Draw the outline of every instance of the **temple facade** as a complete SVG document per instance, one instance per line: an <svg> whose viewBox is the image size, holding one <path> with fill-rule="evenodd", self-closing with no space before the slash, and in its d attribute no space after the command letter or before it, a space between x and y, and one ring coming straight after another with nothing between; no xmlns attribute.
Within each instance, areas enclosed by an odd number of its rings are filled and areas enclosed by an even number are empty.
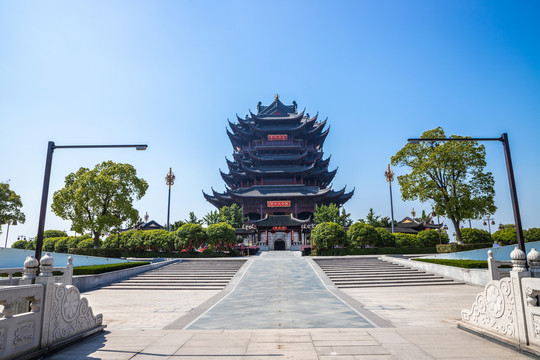
<svg viewBox="0 0 540 360"><path fill-rule="evenodd" d="M274 102L265 107L259 101L256 115L251 112L243 118L237 117L237 122L229 122L227 133L233 148L232 160L226 159L228 171L220 173L226 185L224 193L212 190L212 194L203 193L206 199L216 207L229 206L235 203L242 207L245 215L255 224L268 216L279 216L288 215L295 219L307 220L313 215L316 205L333 203L340 206L352 197L354 190L347 193L344 188L337 191L332 190L331 183L338 169L329 170L330 157L324 158L323 145L330 129L326 127L327 120L319 121L317 115L311 117L306 112L297 112L297 104L293 101L292 105L284 105L276 94Z"/></svg>

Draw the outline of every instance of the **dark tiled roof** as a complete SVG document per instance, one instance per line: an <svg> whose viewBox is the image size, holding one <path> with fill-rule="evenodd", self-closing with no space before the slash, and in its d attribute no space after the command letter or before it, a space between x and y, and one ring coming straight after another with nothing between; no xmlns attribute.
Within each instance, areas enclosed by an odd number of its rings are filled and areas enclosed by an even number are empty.
<svg viewBox="0 0 540 360"><path fill-rule="evenodd" d="M248 188L244 188L236 190L228 190L228 193L234 196L245 197L266 197L270 198L275 197L318 196L321 196L330 193L332 193L330 189L321 189L315 186L295 185L263 185L259 186L255 186Z"/></svg>

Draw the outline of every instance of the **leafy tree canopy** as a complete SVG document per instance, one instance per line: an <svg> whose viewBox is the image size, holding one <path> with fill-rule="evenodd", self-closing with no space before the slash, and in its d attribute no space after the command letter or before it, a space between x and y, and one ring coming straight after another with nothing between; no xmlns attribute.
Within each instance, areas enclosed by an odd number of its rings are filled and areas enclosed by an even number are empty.
<svg viewBox="0 0 540 360"><path fill-rule="evenodd" d="M224 206L219 210L219 222L227 223L234 228L241 228L244 223L244 218L242 208L236 204L232 204L230 207Z"/></svg>
<svg viewBox="0 0 540 360"><path fill-rule="evenodd" d="M202 220L199 220L193 211L189 213L189 218L185 220L184 219L184 223L189 224L198 224L198 225L202 224Z"/></svg>
<svg viewBox="0 0 540 360"><path fill-rule="evenodd" d="M382 228L387 227L391 227L391 221L389 217L382 217L378 215L375 214L372 208L370 208L365 220L359 220L359 222L368 224L374 227L380 227Z"/></svg>
<svg viewBox="0 0 540 360"><path fill-rule="evenodd" d="M181 226L185 224L185 222L181 220L179 220L170 225L169 228L170 231L177 231Z"/></svg>
<svg viewBox="0 0 540 360"><path fill-rule="evenodd" d="M491 214L495 212L496 208L494 204L494 180L491 172L484 172L485 163L485 147L474 141L428 141L415 144L407 144L392 157L392 165L407 166L411 170L408 174L397 176L403 200L433 201L435 205L435 212L450 219L453 223L458 241L462 240L459 223L465 219L477 219L486 214ZM422 133L422 138L446 138L444 130L440 127ZM466 138L460 136L452 135L451 138Z"/></svg>
<svg viewBox="0 0 540 360"><path fill-rule="evenodd" d="M381 242L381 238L379 232L376 231L375 227L367 223L357 222L350 227L347 232L347 236L351 245L356 247L360 247L373 246Z"/></svg>
<svg viewBox="0 0 540 360"><path fill-rule="evenodd" d="M350 214L346 212L344 208L341 209L341 213L338 206L334 203L327 205L316 205L316 210L314 214L314 219L317 224L320 224L326 222L333 222L338 224L343 227L347 227L351 226L352 222Z"/></svg>
<svg viewBox="0 0 540 360"><path fill-rule="evenodd" d="M529 242L540 241L540 228L529 228L529 229L524 231L524 238L526 242Z"/></svg>
<svg viewBox="0 0 540 360"><path fill-rule="evenodd" d="M189 250L200 248L199 247L206 241L207 235L201 224L189 223L183 225L177 232L178 243L177 248L186 248Z"/></svg>
<svg viewBox="0 0 540 360"><path fill-rule="evenodd" d="M22 204L21 198L14 191L10 189L9 184L5 183L0 183L0 226L6 224L13 224L14 222L23 223L25 222L25 215L21 212ZM0 231L1 234L1 228Z"/></svg>
<svg viewBox="0 0 540 360"><path fill-rule="evenodd" d="M493 242L490 232L480 229L472 228L465 228L461 230L464 244L481 243L489 243Z"/></svg>
<svg viewBox="0 0 540 360"><path fill-rule="evenodd" d="M67 235L64 231L58 230L45 230L43 236L44 239L49 238L62 237L66 237Z"/></svg>
<svg viewBox="0 0 540 360"><path fill-rule="evenodd" d="M235 228L228 224L223 222L218 223L209 225L206 230L207 234L207 242L211 248L216 249L223 249L228 248L232 246L236 243L236 237Z"/></svg>
<svg viewBox="0 0 540 360"><path fill-rule="evenodd" d="M216 210L214 210L209 212L203 217L203 221L207 226L212 224L216 224L218 223L220 218L220 213Z"/></svg>
<svg viewBox="0 0 540 360"><path fill-rule="evenodd" d="M63 219L72 221L72 229L79 233L89 230L94 234L94 246L99 247L101 234L108 232L112 229L118 229L125 223L129 226L135 223L140 218L137 210L133 208L133 201L141 199L146 192L148 185L145 180L137 177L135 168L129 164L115 163L110 160L97 165L94 169L81 168L75 173L69 174L65 180L65 187L55 192L53 196L52 211Z"/></svg>

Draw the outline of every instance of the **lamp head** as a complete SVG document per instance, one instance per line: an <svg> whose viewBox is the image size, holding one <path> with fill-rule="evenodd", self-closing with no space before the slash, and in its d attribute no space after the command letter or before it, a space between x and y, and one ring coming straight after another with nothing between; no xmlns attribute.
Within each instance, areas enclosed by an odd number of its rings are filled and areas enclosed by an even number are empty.
<svg viewBox="0 0 540 360"><path fill-rule="evenodd" d="M137 145L136 147L136 151L137 150L143 151L147 149L148 145Z"/></svg>
<svg viewBox="0 0 540 360"><path fill-rule="evenodd" d="M418 139L409 139L407 140L409 144L419 144L420 140Z"/></svg>

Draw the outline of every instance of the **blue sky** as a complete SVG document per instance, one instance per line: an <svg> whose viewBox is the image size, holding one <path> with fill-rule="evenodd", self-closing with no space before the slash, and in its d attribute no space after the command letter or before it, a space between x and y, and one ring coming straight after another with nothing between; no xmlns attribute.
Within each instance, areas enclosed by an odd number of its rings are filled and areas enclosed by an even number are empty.
<svg viewBox="0 0 540 360"><path fill-rule="evenodd" d="M160 223L166 222L167 188L163 177L171 166L177 179L172 192L171 220L185 219L191 210L201 217L214 208L203 198L201 190L224 189L218 169L226 169L225 156L231 158L232 148L224 130L228 120L255 110L258 100L268 105L276 92L287 105L296 100L299 107L328 120L331 130L324 147L326 155L332 155L331 168L339 167L333 188L356 188L355 196L344 206L355 219L364 218L370 208L385 216L390 214L389 195L384 173L390 158L405 144L407 137L417 137L424 131L441 125L448 134L497 137L507 131L509 136L524 227L540 227L540 205L538 189L540 142L540 24L537 20L540 4L534 1L274 1L81 1L29 2L0 1L0 116L2 135L0 146L0 181L7 181L22 198L27 222L10 229L8 245L19 235L36 235L47 141L53 140L57 145L147 143L149 150L56 150L53 162L51 194L62 187L65 176L81 167L91 167L104 160L132 163L150 186L146 196L135 207ZM511 223L513 219L502 147L499 143L487 143L487 167L496 180L496 222ZM397 182L394 187L394 212L397 220L409 215L411 208L430 210L431 205L401 201ZM71 224L47 213L46 229L69 229ZM3 247L6 233L4 226L0 241ZM397 167L396 175L406 171Z"/></svg>

